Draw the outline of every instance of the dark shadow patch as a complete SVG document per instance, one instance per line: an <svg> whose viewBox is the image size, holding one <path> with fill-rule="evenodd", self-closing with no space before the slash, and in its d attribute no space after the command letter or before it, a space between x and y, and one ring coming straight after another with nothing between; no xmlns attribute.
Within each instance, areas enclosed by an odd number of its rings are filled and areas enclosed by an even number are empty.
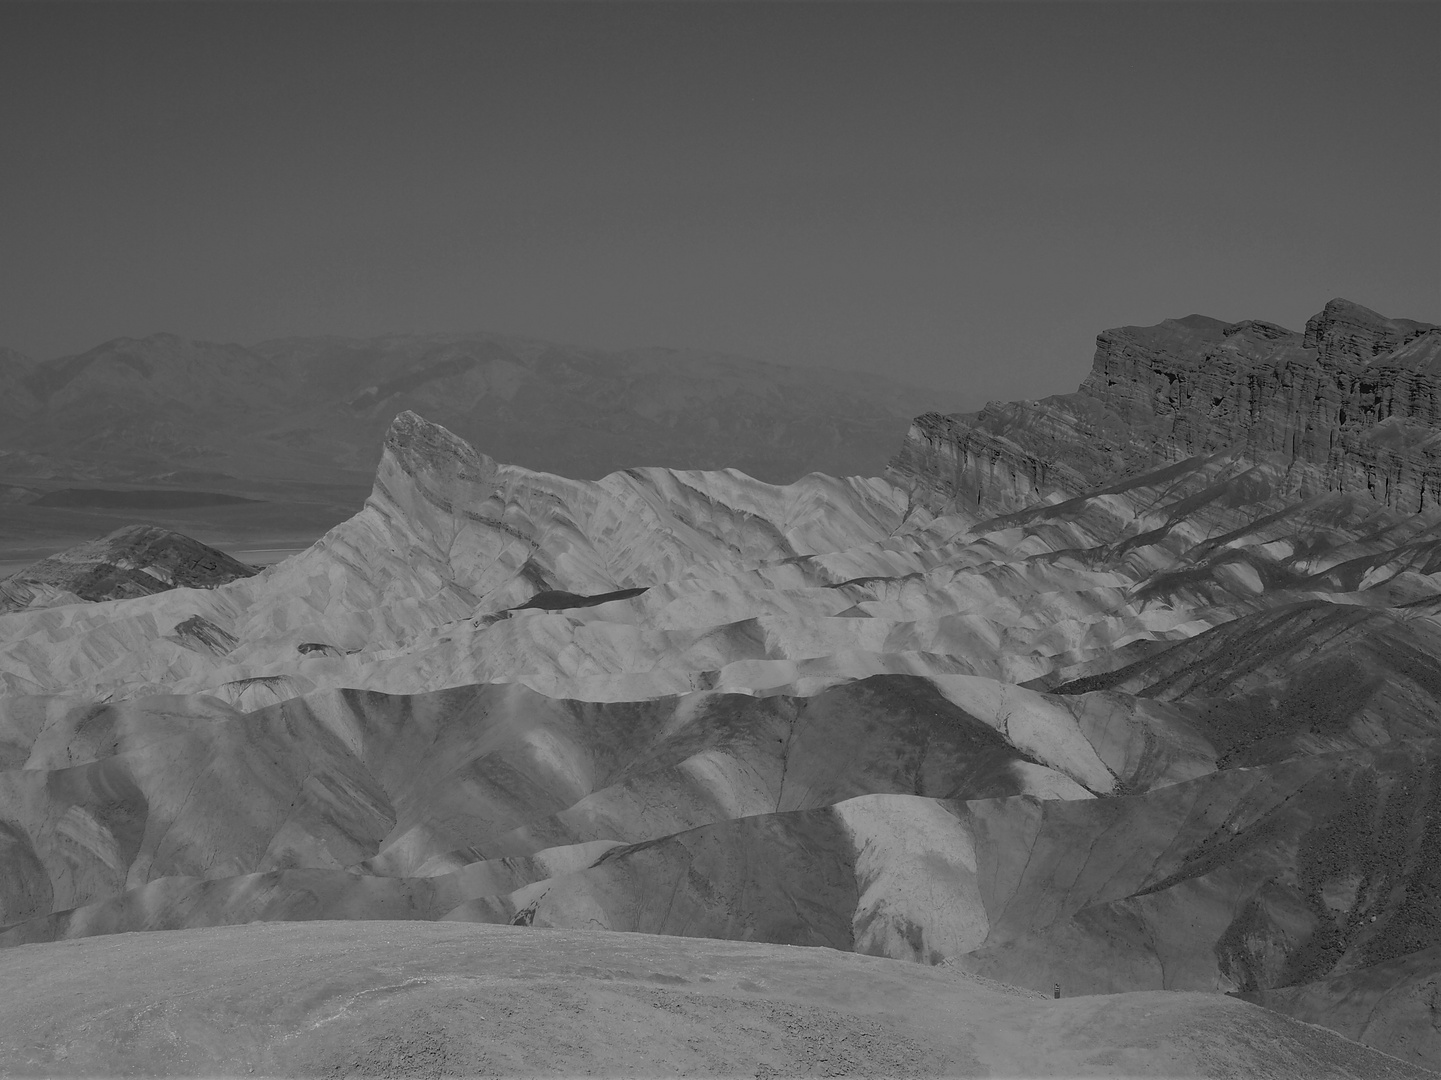
<svg viewBox="0 0 1441 1080"><path fill-rule="evenodd" d="M513 611L528 610L543 610L550 611L597 606L609 602L632 598L646 592L648 587L634 587L601 594L581 595L559 590L545 590L538 593L525 603L509 610Z"/></svg>

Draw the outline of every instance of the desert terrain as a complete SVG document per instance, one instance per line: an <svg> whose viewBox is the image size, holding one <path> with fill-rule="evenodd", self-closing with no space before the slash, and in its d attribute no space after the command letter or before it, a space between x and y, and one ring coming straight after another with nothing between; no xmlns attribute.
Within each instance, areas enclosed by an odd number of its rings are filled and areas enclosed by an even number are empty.
<svg viewBox="0 0 1441 1080"><path fill-rule="evenodd" d="M1227 998L1193 993L1112 995L1053 1000L933 967L918 967L852 953L755 943L613 933L408 922L264 923L157 935L128 935L15 950L0 975L8 1007L0 1044L10 1075L377 1075L826 1076L1092 1076L1145 1075L1406 1078L1428 1075L1335 1035Z"/></svg>
<svg viewBox="0 0 1441 1080"><path fill-rule="evenodd" d="M788 482L811 470L840 475L879 471L917 413L940 404L934 392L874 375L814 372L714 353L661 349L613 352L496 335L394 335L375 339L292 338L242 346L155 335L112 340L80 354L40 362L0 348L0 574L12 571L73 544L142 520L229 550L294 553L361 508L369 492L386 430L396 414L409 408L471 440L500 461L595 480L618 469L656 464L685 468L737 468L768 482Z"/></svg>
<svg viewBox="0 0 1441 1080"><path fill-rule="evenodd" d="M561 472L506 461L481 424L458 432L401 395L448 379L501 378L501 359L420 350L416 371L354 391L355 427L283 419L334 443L296 446L295 483L323 457L335 510L357 466L348 440L374 428L380 457L364 504L287 558L288 534L264 520L225 551L136 505L79 508L136 523L18 568L0 583L0 1066L12 1075L1132 1075L1411 1076L1441 1069L1441 377L1441 329L1336 299L1299 329L1197 316L1105 331L1077 393L959 413L921 412L897 438L884 476L808 469L774 485L738 467L640 465L619 442L620 469ZM179 490L134 473L86 480L61 458L64 416L87 416L83 377L151 378L115 351L19 375L52 392L56 436L5 448L56 490ZM279 437L216 457L218 471L278 485ZM11 534L72 503L17 482ZM261 488L186 480L187 489L265 503ZM255 503L175 507L170 512L244 516Z"/></svg>

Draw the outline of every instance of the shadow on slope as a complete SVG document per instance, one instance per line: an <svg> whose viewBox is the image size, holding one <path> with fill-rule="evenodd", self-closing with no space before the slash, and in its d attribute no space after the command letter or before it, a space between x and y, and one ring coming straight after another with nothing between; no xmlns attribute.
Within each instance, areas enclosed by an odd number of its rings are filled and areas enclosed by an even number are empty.
<svg viewBox="0 0 1441 1080"><path fill-rule="evenodd" d="M1441 628L1434 619L1441 606L1430 598L1397 608L1376 608L1311 601L1246 615L1111 672L1074 680L1051 691L1059 696L1109 690L1174 703L1217 748L1219 767L1257 764L1297 755L1373 746L1395 740L1437 735L1441 710Z"/></svg>
<svg viewBox="0 0 1441 1080"><path fill-rule="evenodd" d="M218 878L290 869L353 870L388 876L436 876L490 858L528 856L545 849L598 841L634 843L737 817L817 807L880 791L965 799L1025 792L1090 798L1090 792L1069 777L1039 764L1002 735L995 718L972 715L923 678L883 676L831 688L811 697L696 694L624 704L552 700L518 685L487 685L406 698L356 691L324 692L243 715L211 698L160 698L68 708L53 699L9 699L3 713L6 755L14 767L0 773L0 822L6 830L2 924L12 924L106 900L159 878ZM1014 724L1019 741L1073 740L1093 754L1079 729L1048 728L1044 714Z"/></svg>

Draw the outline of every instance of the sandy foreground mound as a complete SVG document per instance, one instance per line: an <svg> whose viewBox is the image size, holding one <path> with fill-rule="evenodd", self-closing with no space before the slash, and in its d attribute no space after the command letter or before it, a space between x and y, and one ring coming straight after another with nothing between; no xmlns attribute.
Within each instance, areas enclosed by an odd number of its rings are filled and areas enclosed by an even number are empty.
<svg viewBox="0 0 1441 1080"><path fill-rule="evenodd" d="M950 971L824 949L627 934L436 924L329 922L255 925L21 947L0 954L0 1075L441 1076L445 1075L824 1076L1223 1076L1399 1078L1429 1075L1326 1031L1230 998L1189 993L1139 993L1054 1000Z"/></svg>

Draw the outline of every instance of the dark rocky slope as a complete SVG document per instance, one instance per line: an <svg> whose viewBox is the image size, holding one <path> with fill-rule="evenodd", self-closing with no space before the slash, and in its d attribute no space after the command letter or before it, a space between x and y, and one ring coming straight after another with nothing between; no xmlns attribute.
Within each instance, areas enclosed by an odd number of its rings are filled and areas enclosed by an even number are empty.
<svg viewBox="0 0 1441 1080"><path fill-rule="evenodd" d="M133 525L53 555L0 580L0 613L56 603L117 600L148 595L176 588L207 588L254 575L256 569L182 534L153 526Z"/></svg>

